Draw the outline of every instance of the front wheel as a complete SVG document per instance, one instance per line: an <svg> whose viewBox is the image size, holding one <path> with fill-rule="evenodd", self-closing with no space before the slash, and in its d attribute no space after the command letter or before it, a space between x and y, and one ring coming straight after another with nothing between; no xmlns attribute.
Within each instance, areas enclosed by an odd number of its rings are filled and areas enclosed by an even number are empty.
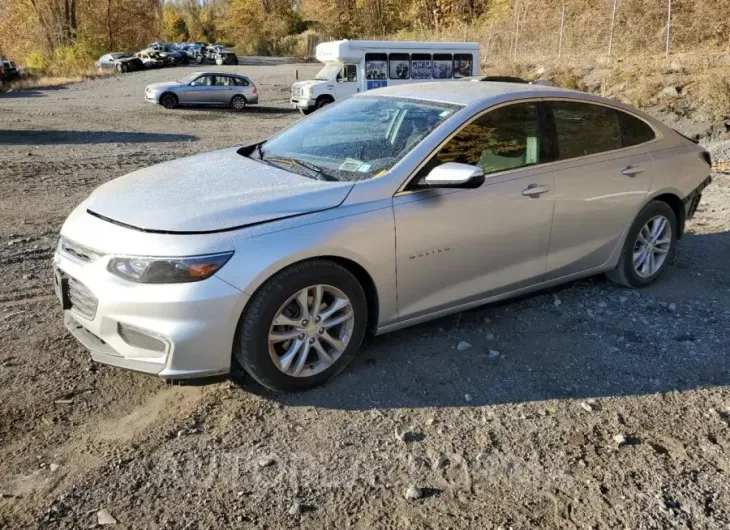
<svg viewBox="0 0 730 530"><path fill-rule="evenodd" d="M176 95L171 93L166 93L161 96L160 100L160 104L167 109L173 109L179 105L179 101Z"/></svg>
<svg viewBox="0 0 730 530"><path fill-rule="evenodd" d="M312 113L314 109L306 108L298 108L299 112L303 115L306 116Z"/></svg>
<svg viewBox="0 0 730 530"><path fill-rule="evenodd" d="M249 375L265 387L277 391L299 391L319 385L342 371L355 356L365 333L367 322L367 301L362 287L358 281L347 269L331 261L318 259L294 265L280 272L267 281L252 298L240 322L234 354L236 359Z"/></svg>
<svg viewBox="0 0 730 530"><path fill-rule="evenodd" d="M607 274L608 279L616 283L633 288L642 287L655 281L665 270L674 253L677 239L677 221L675 213L669 205L661 201L652 201L641 210L634 221L628 233L618 264L614 270Z"/></svg>
<svg viewBox="0 0 730 530"><path fill-rule="evenodd" d="M322 98L318 99L315 105L315 110L321 109L321 108L334 102L333 100L328 97L320 97Z"/></svg>

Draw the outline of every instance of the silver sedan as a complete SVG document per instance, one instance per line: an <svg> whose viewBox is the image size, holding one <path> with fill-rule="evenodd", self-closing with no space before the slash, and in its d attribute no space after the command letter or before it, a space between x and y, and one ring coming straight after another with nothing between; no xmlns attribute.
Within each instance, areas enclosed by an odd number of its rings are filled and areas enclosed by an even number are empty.
<svg viewBox="0 0 730 530"><path fill-rule="evenodd" d="M225 106L237 110L244 110L247 105L258 104L258 92L254 83L248 76L230 73L196 72L178 81L152 84L145 87L145 97L146 101L159 104L169 109L184 105L206 105Z"/></svg>
<svg viewBox="0 0 730 530"><path fill-rule="evenodd" d="M694 214L710 175L711 159L703 148L634 108L587 94L544 86L503 83L429 83L385 88L351 97L316 113L260 143L180 159L131 173L101 186L71 214L64 225L54 260L57 290L67 326L97 361L173 379L226 374L236 361L263 386L284 392L318 385L343 370L355 356L366 333L380 334L502 299L603 272L622 287L639 288L656 281L667 268L688 218Z"/></svg>

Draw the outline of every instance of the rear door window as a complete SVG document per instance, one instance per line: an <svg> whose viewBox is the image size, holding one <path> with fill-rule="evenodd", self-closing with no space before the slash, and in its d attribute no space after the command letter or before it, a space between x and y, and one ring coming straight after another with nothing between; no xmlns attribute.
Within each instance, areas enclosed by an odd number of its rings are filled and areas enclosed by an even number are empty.
<svg viewBox="0 0 730 530"><path fill-rule="evenodd" d="M550 102L558 143L558 159L563 160L611 151L622 148L622 137L618 114L614 109L600 105L578 102Z"/></svg>
<svg viewBox="0 0 730 530"><path fill-rule="evenodd" d="M640 119L623 112L617 111L622 135L622 143L623 147L629 147L652 141L656 136L654 130L647 123Z"/></svg>
<svg viewBox="0 0 730 530"><path fill-rule="evenodd" d="M236 77L237 78L233 78L237 86L249 86L249 84L247 80L242 78Z"/></svg>

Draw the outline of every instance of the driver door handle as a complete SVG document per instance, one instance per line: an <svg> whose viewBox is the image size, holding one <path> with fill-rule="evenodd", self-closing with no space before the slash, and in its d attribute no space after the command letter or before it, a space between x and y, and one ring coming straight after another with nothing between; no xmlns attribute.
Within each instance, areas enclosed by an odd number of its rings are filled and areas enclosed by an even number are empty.
<svg viewBox="0 0 730 530"><path fill-rule="evenodd" d="M623 175L633 177L637 175L638 174L643 172L643 169L639 166L627 166L622 172Z"/></svg>
<svg viewBox="0 0 730 530"><path fill-rule="evenodd" d="M545 185L535 184L530 184L527 188L522 191L522 195L524 196L536 198L540 196L540 195L549 191L550 187Z"/></svg>

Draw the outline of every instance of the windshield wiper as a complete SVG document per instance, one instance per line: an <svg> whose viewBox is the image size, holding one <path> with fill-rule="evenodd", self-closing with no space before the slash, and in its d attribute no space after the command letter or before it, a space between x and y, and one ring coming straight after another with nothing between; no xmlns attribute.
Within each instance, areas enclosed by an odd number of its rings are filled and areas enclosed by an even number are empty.
<svg viewBox="0 0 730 530"><path fill-rule="evenodd" d="M286 164L295 165L305 169L315 174L315 177L324 181L339 181L336 178L328 174L324 173L322 169L315 165L292 157L286 157L272 155L265 157L262 156L261 160L274 162L274 163L278 162ZM258 153L261 153L260 148Z"/></svg>

